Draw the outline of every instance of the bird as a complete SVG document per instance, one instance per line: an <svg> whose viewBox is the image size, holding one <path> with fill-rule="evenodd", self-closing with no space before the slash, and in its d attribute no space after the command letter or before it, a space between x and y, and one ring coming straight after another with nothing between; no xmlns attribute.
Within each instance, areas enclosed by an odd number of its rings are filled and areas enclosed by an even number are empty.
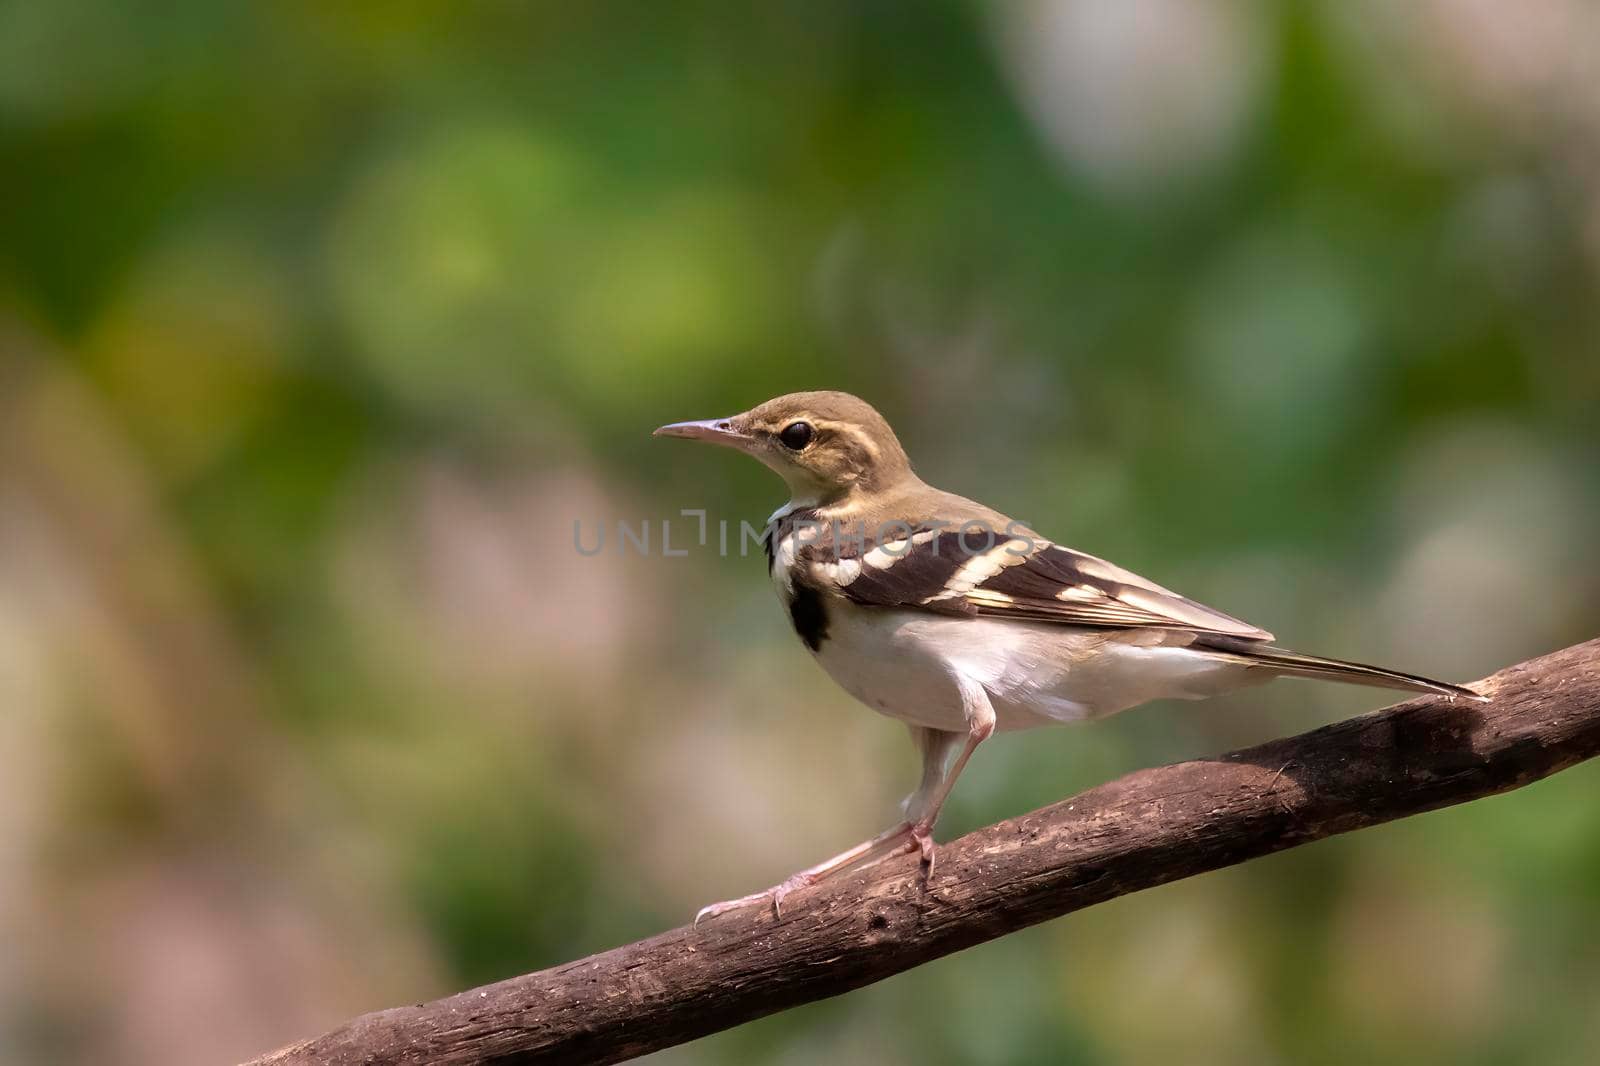
<svg viewBox="0 0 1600 1066"><path fill-rule="evenodd" d="M903 819L884 832L761 891L701 908L694 923L742 908L767 904L779 918L787 895L847 870L915 851L926 883L936 859L932 831L955 782L978 747L995 733L1100 719L1156 699L1202 699L1279 677L1312 678L1483 701L1488 698L1463 686L1391 669L1294 652L1274 645L1271 632L1185 597L1101 558L1063 546L988 506L929 485L917 476L892 427L869 403L843 391L808 391L782 395L728 418L663 424L653 434L730 447L762 462L784 479L791 497L766 523L763 540L770 578L799 640L834 681L867 707L905 723L921 759L920 784L901 804Z"/></svg>

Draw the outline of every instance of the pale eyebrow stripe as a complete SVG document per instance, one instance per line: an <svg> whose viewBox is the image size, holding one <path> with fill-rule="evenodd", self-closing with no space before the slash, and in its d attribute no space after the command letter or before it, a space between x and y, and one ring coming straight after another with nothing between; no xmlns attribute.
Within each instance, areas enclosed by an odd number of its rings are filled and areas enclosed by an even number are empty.
<svg viewBox="0 0 1600 1066"><path fill-rule="evenodd" d="M881 453L876 443L870 435L850 424L809 419L813 425L820 430L825 429L843 436L847 436L862 447L871 461L876 461L881 457Z"/></svg>

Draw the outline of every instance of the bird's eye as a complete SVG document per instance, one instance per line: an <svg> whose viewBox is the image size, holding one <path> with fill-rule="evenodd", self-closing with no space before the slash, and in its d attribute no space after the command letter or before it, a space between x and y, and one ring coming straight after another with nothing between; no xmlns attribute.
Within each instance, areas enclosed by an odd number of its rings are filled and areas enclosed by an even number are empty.
<svg viewBox="0 0 1600 1066"><path fill-rule="evenodd" d="M779 435L780 442L789 450L796 451L801 450L812 441L814 434L814 429L809 423L802 421L796 421L784 428Z"/></svg>

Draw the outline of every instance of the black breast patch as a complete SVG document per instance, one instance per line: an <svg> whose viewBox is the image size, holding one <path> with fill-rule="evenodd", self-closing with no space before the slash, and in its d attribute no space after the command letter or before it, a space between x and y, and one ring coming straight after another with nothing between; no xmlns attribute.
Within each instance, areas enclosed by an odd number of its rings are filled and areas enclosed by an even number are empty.
<svg viewBox="0 0 1600 1066"><path fill-rule="evenodd" d="M821 594L816 590L802 583L796 583L789 604L789 611L792 624L798 636L813 653L817 652L827 637L828 627L827 613Z"/></svg>

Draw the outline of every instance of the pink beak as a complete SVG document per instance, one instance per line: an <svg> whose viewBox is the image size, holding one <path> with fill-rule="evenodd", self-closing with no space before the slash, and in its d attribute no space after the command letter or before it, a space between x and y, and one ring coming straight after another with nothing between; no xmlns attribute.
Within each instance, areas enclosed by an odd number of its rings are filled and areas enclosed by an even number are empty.
<svg viewBox="0 0 1600 1066"><path fill-rule="evenodd" d="M665 425L655 429L652 436L676 437L707 442L746 450L753 439L735 429L730 419L719 419L681 422Z"/></svg>

